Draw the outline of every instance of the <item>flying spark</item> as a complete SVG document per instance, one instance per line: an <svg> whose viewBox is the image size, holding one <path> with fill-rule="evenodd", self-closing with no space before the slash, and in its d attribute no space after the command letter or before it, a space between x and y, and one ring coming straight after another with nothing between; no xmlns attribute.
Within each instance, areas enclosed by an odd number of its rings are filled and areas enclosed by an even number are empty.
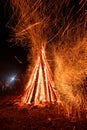
<svg viewBox="0 0 87 130"><path fill-rule="evenodd" d="M50 0L52 1L47 0L41 1L43 0L10 0L11 2L12 9L13 11L12 16L7 25L11 28L14 33L14 37L15 41L25 47L29 47L30 49L29 53L29 57L32 57L32 61L31 67L34 63L30 78L28 77L29 80L27 85L25 88L24 95L21 102L25 103L30 104L28 103L38 104L42 102L54 102L61 101L61 104L63 108L64 112L68 117L72 115L76 117L77 114L79 118L80 116L80 111L85 111L83 112L87 113L87 91L86 84L83 88L83 85L87 75L87 12L86 7L87 0L78 0L77 2L72 0ZM50 58L51 62L48 63L46 56ZM55 92L55 88L54 90L55 85L57 90L57 94ZM54 76L52 79L52 75ZM58 106L59 108L59 104L58 102ZM50 68L49 66L50 63ZM51 71L52 68L52 73Z"/></svg>

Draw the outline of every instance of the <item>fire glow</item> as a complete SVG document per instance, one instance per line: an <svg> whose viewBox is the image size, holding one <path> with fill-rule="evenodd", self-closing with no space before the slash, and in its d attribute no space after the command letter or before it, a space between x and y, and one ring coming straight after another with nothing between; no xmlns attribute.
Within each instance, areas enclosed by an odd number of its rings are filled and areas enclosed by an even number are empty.
<svg viewBox="0 0 87 130"><path fill-rule="evenodd" d="M23 102L29 104L34 103L32 104L37 105L41 103L55 103L57 101L57 97L53 89L55 89L54 81L53 81L52 77L52 73L50 69L50 67L48 63L45 55L45 51L43 47L42 48L39 55L38 55L36 63L31 75L30 79L27 86L26 85L25 93L23 98Z"/></svg>
<svg viewBox="0 0 87 130"><path fill-rule="evenodd" d="M10 0L13 11L12 16L8 24L14 33L14 38L16 42L20 43L23 47L27 47L31 48L30 52L28 57L32 57L34 64L31 74L30 78L28 77L29 80L27 86L25 86L25 89L24 94L22 98L22 102L28 104L33 103L31 104L38 105L41 103L47 102L50 103L54 103L60 100L64 112L68 117L72 115L76 116L78 112L78 115L80 118L80 111L85 111L86 114L87 110L87 88L83 86L84 80L86 79L87 73L87 19L86 0L79 0L75 4L75 1L71 0L49 0L31 0L33 1L27 0ZM46 53L52 61L51 64L53 66L49 66L46 56ZM57 93L55 93L55 85L56 87ZM60 107L58 113L61 113ZM16 16L17 20L14 20ZM59 104L58 102L58 106L59 108ZM51 71L52 68L52 73Z"/></svg>

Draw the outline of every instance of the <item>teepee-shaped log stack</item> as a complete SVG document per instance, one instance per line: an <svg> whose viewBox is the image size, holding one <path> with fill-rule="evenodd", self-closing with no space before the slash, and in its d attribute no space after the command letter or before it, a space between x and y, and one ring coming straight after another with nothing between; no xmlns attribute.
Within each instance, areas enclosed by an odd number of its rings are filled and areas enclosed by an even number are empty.
<svg viewBox="0 0 87 130"><path fill-rule="evenodd" d="M22 101L25 103L29 104L34 103L32 104L37 105L41 103L54 103L58 100L57 99L55 92L54 83L52 77L52 73L50 67L48 63L45 55L45 51L43 47L41 50L41 52L38 56L36 63L31 75L28 83L25 89L25 91Z"/></svg>

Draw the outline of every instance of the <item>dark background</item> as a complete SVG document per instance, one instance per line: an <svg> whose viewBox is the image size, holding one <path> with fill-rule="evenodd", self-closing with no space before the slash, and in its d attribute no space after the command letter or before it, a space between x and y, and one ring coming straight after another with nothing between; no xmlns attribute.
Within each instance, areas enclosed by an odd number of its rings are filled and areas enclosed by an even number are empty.
<svg viewBox="0 0 87 130"><path fill-rule="evenodd" d="M12 33L11 31L6 25L10 18L11 10L10 4L9 1L10 0L6 1L0 0L0 78L1 80L5 80L6 79L8 75L12 75L16 74L20 75L24 73L26 70L26 68L28 64L27 60L27 56L28 50L20 46L16 46L15 43L16 42L10 42L10 40L12 37ZM17 59L15 57L16 55Z"/></svg>
<svg viewBox="0 0 87 130"><path fill-rule="evenodd" d="M9 95L6 96L7 93L3 93L4 96L1 98L1 92L0 95L0 130L86 130L87 128L87 118L84 112L81 113L83 118L80 121L72 117L72 119L71 121L63 116L64 108L61 109L61 115L58 115L58 109L56 105L39 108L40 107L25 106L21 107L20 104L16 104L20 102L21 102L18 96L19 95L15 96L13 94L11 90L12 96L8 93ZM10 17L11 10L9 0L0 0L0 80L6 80L8 76L15 74L21 75L24 74L27 68L30 61L28 63L27 60L28 48L24 48L20 46L15 45L15 42L10 42L10 40L12 37L13 36L11 30L6 26L8 21L9 21ZM73 13L76 13L79 7L79 3L78 5L79 0L71 0L71 7L73 3L75 6ZM15 93L15 95L17 91L18 93L20 96L20 92L18 88L16 90L14 87ZM66 13L66 9L64 9L65 14ZM18 60L14 57L16 56L18 59ZM21 61L22 63L18 62ZM19 88L19 83L18 86ZM46 0L48 1L50 0Z"/></svg>

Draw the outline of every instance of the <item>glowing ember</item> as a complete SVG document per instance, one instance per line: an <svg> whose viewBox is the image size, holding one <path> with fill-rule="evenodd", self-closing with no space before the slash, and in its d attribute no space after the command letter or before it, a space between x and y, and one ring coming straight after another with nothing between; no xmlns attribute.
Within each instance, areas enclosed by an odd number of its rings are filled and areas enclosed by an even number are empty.
<svg viewBox="0 0 87 130"><path fill-rule="evenodd" d="M35 67L34 68L29 81L27 87L26 85L25 93L23 98L23 102L28 103L26 104L34 103L36 105L40 103L48 102L49 103L54 103L58 100L57 99L54 89L54 83L52 77L50 68L45 55L45 51L44 48L42 48L40 54L38 56Z"/></svg>

